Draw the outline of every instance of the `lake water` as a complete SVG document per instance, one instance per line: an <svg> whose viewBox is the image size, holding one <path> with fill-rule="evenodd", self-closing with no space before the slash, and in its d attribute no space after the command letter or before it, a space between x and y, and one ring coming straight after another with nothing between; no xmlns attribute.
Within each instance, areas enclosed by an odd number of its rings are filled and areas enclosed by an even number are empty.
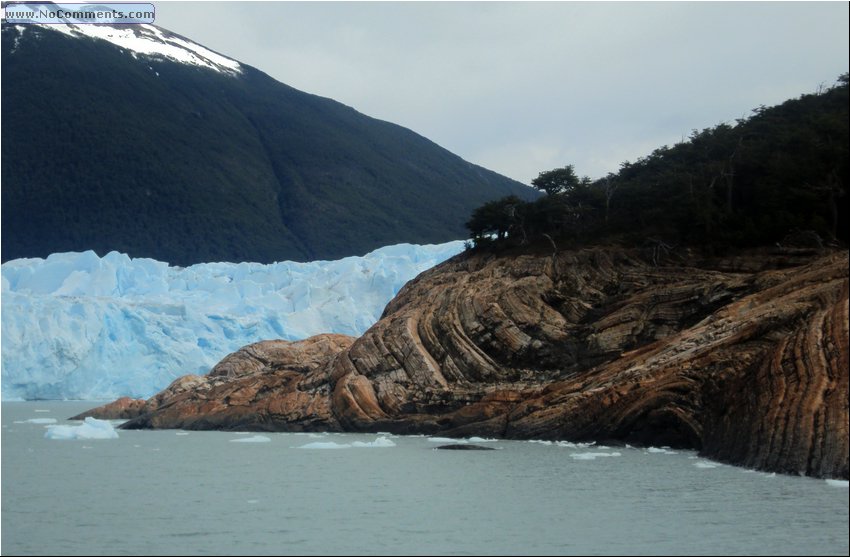
<svg viewBox="0 0 850 557"><path fill-rule="evenodd" d="M75 402L2 403L2 553L7 554L573 554L848 554L848 483L759 473L713 463L690 452L502 441L479 443L497 451L437 451L440 442L424 437L336 434L260 434L269 441L255 442L257 434L163 431L119 431L119 438L104 440L46 440L44 420L65 424L65 418L96 404Z"/></svg>

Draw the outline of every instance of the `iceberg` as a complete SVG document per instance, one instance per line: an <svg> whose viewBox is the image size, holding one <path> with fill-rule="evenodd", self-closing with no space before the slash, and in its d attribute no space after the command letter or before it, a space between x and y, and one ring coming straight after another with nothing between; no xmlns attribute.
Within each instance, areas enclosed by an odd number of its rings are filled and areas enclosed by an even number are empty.
<svg viewBox="0 0 850 557"><path fill-rule="evenodd" d="M109 400L125 396L147 399L184 374L204 374L223 357L245 345L267 339L299 340L320 333L337 333L358 336L378 320L384 308L408 280L464 250L462 240L436 245L402 244L381 248L361 257L349 257L335 261L256 263L205 263L184 268L112 251L101 258L93 252L52 254L45 259L32 258L12 260L2 265L2 400L66 399Z"/></svg>
<svg viewBox="0 0 850 557"><path fill-rule="evenodd" d="M385 437L381 436L370 442L356 441L349 443L321 442L314 442L292 448L305 449L322 449L327 450L355 448L388 448L396 446L393 441Z"/></svg>
<svg viewBox="0 0 850 557"><path fill-rule="evenodd" d="M60 440L83 439L87 440L98 439L109 439L118 438L118 434L112 425L109 421L88 417L82 424L74 426L68 425L59 425L47 426L47 430L44 437L48 439Z"/></svg>

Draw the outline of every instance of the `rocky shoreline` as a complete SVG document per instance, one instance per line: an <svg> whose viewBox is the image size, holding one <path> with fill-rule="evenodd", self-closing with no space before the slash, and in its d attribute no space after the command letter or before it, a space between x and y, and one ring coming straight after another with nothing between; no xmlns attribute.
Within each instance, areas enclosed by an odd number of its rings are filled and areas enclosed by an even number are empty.
<svg viewBox="0 0 850 557"><path fill-rule="evenodd" d="M120 400L82 415L131 419L121 427L285 431L340 431L409 433L575 441L604 440L693 448L705 457L761 470L848 479L848 251L799 251L756 252L736 257L706 259L685 253L675 260L655 262L637 249L593 248L548 255L497 256L485 254L462 254L410 281L386 308L381 320L358 339L339 335L319 335L299 342L265 341L250 345L223 359L207 376L184 376L147 401Z"/></svg>

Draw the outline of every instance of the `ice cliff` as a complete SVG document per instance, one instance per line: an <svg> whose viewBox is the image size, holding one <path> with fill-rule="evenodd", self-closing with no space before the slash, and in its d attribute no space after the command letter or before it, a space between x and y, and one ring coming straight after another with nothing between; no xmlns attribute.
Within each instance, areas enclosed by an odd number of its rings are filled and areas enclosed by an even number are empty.
<svg viewBox="0 0 850 557"><path fill-rule="evenodd" d="M206 373L220 359L244 345L264 339L299 340L325 331L358 336L378 320L385 306L409 279L463 250L463 241L437 245L421 246L403 244L381 248L362 257L304 263L284 262L266 265L251 263L206 263L180 269L152 259L134 259L114 251L101 258L93 252L53 254L46 259L18 259L2 264L2 399L111 399L121 396L150 397L181 375Z"/></svg>

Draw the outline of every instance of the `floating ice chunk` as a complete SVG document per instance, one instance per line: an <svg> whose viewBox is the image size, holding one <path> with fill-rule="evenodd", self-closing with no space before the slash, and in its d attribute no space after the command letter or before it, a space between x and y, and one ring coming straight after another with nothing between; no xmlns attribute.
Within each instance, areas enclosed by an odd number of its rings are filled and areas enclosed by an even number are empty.
<svg viewBox="0 0 850 557"><path fill-rule="evenodd" d="M712 462L706 461L699 461L694 463L693 462L693 466L703 469L710 469L717 468L718 464Z"/></svg>
<svg viewBox="0 0 850 557"><path fill-rule="evenodd" d="M361 448L387 448L396 446L396 444L391 440L385 437L379 437L370 442L354 441L350 443L322 442L313 442L295 448L304 449L338 449Z"/></svg>
<svg viewBox="0 0 850 557"><path fill-rule="evenodd" d="M53 424L57 423L57 420L53 418L34 418L21 421L16 421L13 423L19 423L19 424L23 423L42 424Z"/></svg>
<svg viewBox="0 0 850 557"><path fill-rule="evenodd" d="M647 449L647 453L654 454L669 454L674 455L679 453L671 450L665 446L664 448L648 447Z"/></svg>
<svg viewBox="0 0 850 557"><path fill-rule="evenodd" d="M461 444L465 444L469 442L465 439L458 439L443 437L430 437L426 440L429 442L438 443L448 443Z"/></svg>
<svg viewBox="0 0 850 557"><path fill-rule="evenodd" d="M99 420L88 416L83 423L77 426L61 425L56 425L48 426L44 437L50 439L109 439L118 438L118 434L110 422L106 420Z"/></svg>
<svg viewBox="0 0 850 557"><path fill-rule="evenodd" d="M466 440L471 443L481 443L496 442L499 440L497 439L486 438L476 437L471 437Z"/></svg>
<svg viewBox="0 0 850 557"><path fill-rule="evenodd" d="M849 487L848 480L830 479L826 479L825 482L829 485L835 487L843 488L847 489Z"/></svg>
<svg viewBox="0 0 850 557"><path fill-rule="evenodd" d="M618 457L622 454L618 452L607 453L599 452L587 452L585 453L574 453L570 455L573 459L578 460L594 460L600 457Z"/></svg>
<svg viewBox="0 0 850 557"><path fill-rule="evenodd" d="M38 424L56 424L57 420L53 418L34 418L32 419L25 420L29 423Z"/></svg>
<svg viewBox="0 0 850 557"><path fill-rule="evenodd" d="M48 409L35 409L34 412L39 413L49 413L52 411Z"/></svg>
<svg viewBox="0 0 850 557"><path fill-rule="evenodd" d="M254 435L256 436L235 439L231 439L230 442L251 443L264 443L272 441L269 437L261 435Z"/></svg>
<svg viewBox="0 0 850 557"><path fill-rule="evenodd" d="M391 440L385 437L377 437L374 441L370 442L362 442L356 441L351 443L351 446L355 448L384 448L393 447L397 445Z"/></svg>
<svg viewBox="0 0 850 557"><path fill-rule="evenodd" d="M180 436L185 436L189 435L189 432L181 431L177 431L175 435Z"/></svg>
<svg viewBox="0 0 850 557"><path fill-rule="evenodd" d="M333 442L313 442L296 448L303 449L344 449L351 448L351 444L340 444Z"/></svg>
<svg viewBox="0 0 850 557"><path fill-rule="evenodd" d="M575 443L567 441L558 441L553 444L555 444L560 447L576 449L583 449L595 446L595 442ZM552 444L554 442L546 441L537 441L537 443L546 444ZM601 449L602 447L596 447ZM603 447L607 449L609 447Z"/></svg>

